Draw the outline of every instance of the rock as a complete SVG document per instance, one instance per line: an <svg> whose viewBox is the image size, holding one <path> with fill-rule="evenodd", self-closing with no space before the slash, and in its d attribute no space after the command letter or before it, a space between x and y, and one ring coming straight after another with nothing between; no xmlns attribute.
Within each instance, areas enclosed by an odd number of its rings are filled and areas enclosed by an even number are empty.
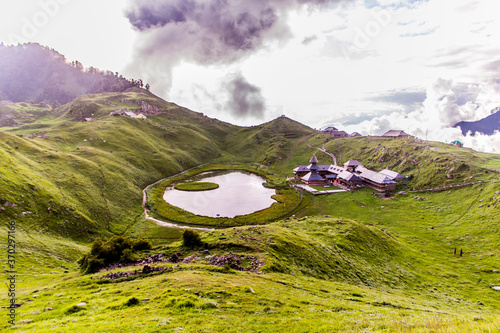
<svg viewBox="0 0 500 333"><path fill-rule="evenodd" d="M50 307L46 307L48 308L45 308L45 310L50 311L54 309Z"/></svg>
<svg viewBox="0 0 500 333"><path fill-rule="evenodd" d="M17 308L21 306L23 304L17 303L12 303L10 306L6 307L1 307L4 308Z"/></svg>
<svg viewBox="0 0 500 333"><path fill-rule="evenodd" d="M169 261L173 263L177 263L181 261L181 260L178 255L177 253L174 253L170 256Z"/></svg>
<svg viewBox="0 0 500 333"><path fill-rule="evenodd" d="M150 273L152 270L150 266L148 265L144 265L142 272L143 274Z"/></svg>
<svg viewBox="0 0 500 333"><path fill-rule="evenodd" d="M82 307L87 305L87 303L85 302L81 302L75 305L77 306L81 306Z"/></svg>
<svg viewBox="0 0 500 333"><path fill-rule="evenodd" d="M145 302L151 300L149 298L145 298L141 300Z"/></svg>
<svg viewBox="0 0 500 333"><path fill-rule="evenodd" d="M196 259L197 259L195 255L190 255L192 256L189 256L181 261L183 262L181 263L190 263Z"/></svg>

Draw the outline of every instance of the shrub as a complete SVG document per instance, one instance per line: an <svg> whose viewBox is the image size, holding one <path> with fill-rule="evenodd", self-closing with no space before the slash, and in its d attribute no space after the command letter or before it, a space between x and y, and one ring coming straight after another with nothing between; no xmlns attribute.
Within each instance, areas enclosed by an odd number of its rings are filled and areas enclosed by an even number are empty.
<svg viewBox="0 0 500 333"><path fill-rule="evenodd" d="M99 269L115 263L129 263L137 260L136 252L153 248L149 239L140 238L136 240L126 236L116 236L106 241L104 241L98 238L92 244L90 252L81 257L78 261L80 268L83 273L94 273L100 270Z"/></svg>
<svg viewBox="0 0 500 333"><path fill-rule="evenodd" d="M203 245L200 234L196 231L194 230L188 229L184 231L183 236L183 245L187 247L194 247Z"/></svg>
<svg viewBox="0 0 500 333"><path fill-rule="evenodd" d="M177 307L182 309L183 308L194 308L196 306L195 302L189 299L179 301L176 305Z"/></svg>
<svg viewBox="0 0 500 333"><path fill-rule="evenodd" d="M79 305L74 305L70 307L66 310L66 312L64 313L69 314L73 314L79 312L86 309L83 308L85 307L77 306Z"/></svg>
<svg viewBox="0 0 500 333"><path fill-rule="evenodd" d="M152 244L150 240L146 238L140 237L136 240L136 241L134 245L134 249L138 251L148 250L152 248Z"/></svg>
<svg viewBox="0 0 500 333"><path fill-rule="evenodd" d="M139 304L139 299L135 297L132 297L128 299L124 304L124 306L130 307L131 306Z"/></svg>

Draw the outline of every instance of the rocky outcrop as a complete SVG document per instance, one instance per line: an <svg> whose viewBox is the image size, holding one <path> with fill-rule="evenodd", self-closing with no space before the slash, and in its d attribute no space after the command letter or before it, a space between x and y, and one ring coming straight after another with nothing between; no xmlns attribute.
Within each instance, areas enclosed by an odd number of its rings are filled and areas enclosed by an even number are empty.
<svg viewBox="0 0 500 333"><path fill-rule="evenodd" d="M155 116L160 114L163 113L159 108L155 106L148 103L144 100L139 99L139 100L122 99L121 102L124 103L133 104L138 106L138 108L133 110L135 111L134 112L143 114L146 116Z"/></svg>

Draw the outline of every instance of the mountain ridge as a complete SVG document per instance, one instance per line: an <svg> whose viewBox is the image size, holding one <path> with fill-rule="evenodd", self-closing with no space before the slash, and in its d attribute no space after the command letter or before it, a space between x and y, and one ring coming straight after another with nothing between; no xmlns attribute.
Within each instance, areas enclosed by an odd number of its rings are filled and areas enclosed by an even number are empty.
<svg viewBox="0 0 500 333"><path fill-rule="evenodd" d="M472 136L477 133L481 133L485 135L493 135L496 131L500 131L500 106L491 111L491 114L484 118L477 121L470 122L462 121L454 125L455 128L460 127L463 135L466 136L470 131Z"/></svg>
<svg viewBox="0 0 500 333"><path fill-rule="evenodd" d="M91 67L85 69L81 63L77 61L68 62L64 56L53 49L41 45L37 43L28 43L9 46L0 44L0 100L9 100L15 103L21 102L44 103L55 107L69 102L79 96L90 93L113 92L121 92L133 87L143 88L144 84L141 80L127 79L118 73Z"/></svg>

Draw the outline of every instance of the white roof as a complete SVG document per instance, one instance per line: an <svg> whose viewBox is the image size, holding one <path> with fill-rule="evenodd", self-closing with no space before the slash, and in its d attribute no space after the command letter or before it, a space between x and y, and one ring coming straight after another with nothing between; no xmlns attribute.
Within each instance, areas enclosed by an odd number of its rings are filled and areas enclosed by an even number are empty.
<svg viewBox="0 0 500 333"><path fill-rule="evenodd" d="M330 167L328 169L329 172L333 173L338 175L339 174L346 170L343 167L334 165L330 165Z"/></svg>
<svg viewBox="0 0 500 333"><path fill-rule="evenodd" d="M394 179L398 179L405 178L404 176L394 171L387 169L385 169L381 171L378 173L385 175L391 179L394 180Z"/></svg>
<svg viewBox="0 0 500 333"><path fill-rule="evenodd" d="M385 175L380 173L375 172L364 167L358 167L356 170L362 178L364 178L370 180L379 184L383 184L396 183L391 179Z"/></svg>

